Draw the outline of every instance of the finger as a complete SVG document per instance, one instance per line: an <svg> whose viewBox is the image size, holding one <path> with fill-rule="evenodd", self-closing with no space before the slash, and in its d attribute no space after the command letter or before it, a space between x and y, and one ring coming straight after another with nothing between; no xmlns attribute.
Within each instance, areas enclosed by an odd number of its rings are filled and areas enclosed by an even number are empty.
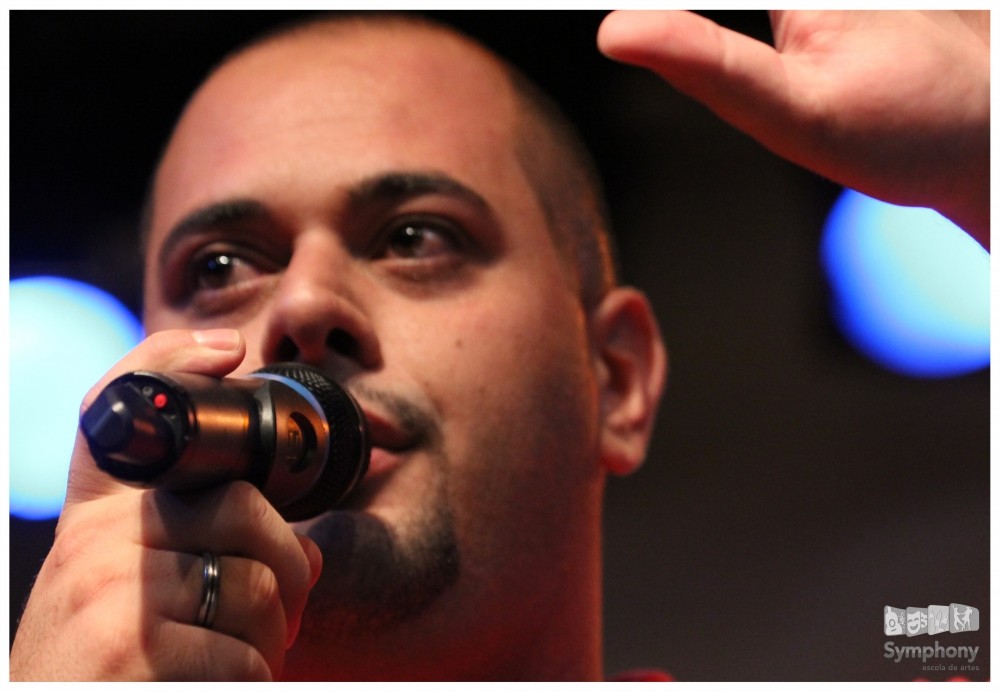
<svg viewBox="0 0 1000 692"><path fill-rule="evenodd" d="M772 114L788 108L788 84L781 56L773 47L742 34L724 28L701 16L686 11L616 11L606 17L598 32L598 47L607 57L653 70L679 90L704 104L730 123L756 136L756 130L767 125Z"/></svg>
<svg viewBox="0 0 1000 692"><path fill-rule="evenodd" d="M215 607L210 622L202 623L198 621L205 613L205 602L209 595L205 556L159 551L150 551L145 572L150 586L146 596L152 609L179 623L202 627L246 642L259 652L275 676L282 668L286 646L286 622L277 579L273 571L262 563L249 559L225 555L217 556L217 584L214 590Z"/></svg>
<svg viewBox="0 0 1000 692"><path fill-rule="evenodd" d="M317 548L297 535L255 486L240 481L226 484L202 493L183 496L160 490L145 490L107 502L93 502L76 505L64 518L66 524L77 528L76 534L82 534L90 525L102 527L102 531L92 542L128 542L157 550L171 551L199 556L208 550L223 556L239 556L262 563L274 573L285 617L284 642L290 642L294 639L310 588L315 583L320 561Z"/></svg>
<svg viewBox="0 0 1000 692"><path fill-rule="evenodd" d="M310 579L308 587L310 591L316 584L321 576L323 564L322 552L316 543L309 537L299 534L294 535L299 542L308 561L310 569ZM290 648L297 637L301 626L302 612L297 614L291 613L287 614L289 638L286 643L286 648Z"/></svg>
<svg viewBox="0 0 1000 692"><path fill-rule="evenodd" d="M156 631L148 647L144 661L146 668L121 679L140 680L201 681L272 681L277 675L257 649L242 640L214 631L167 620Z"/></svg>
<svg viewBox="0 0 1000 692"><path fill-rule="evenodd" d="M176 329L153 333L115 364L84 397L83 409L86 409L110 382L121 375L136 370L188 372L222 377L232 371L242 361L245 354L245 344L241 334L233 329L189 330Z"/></svg>
<svg viewBox="0 0 1000 692"><path fill-rule="evenodd" d="M311 573L310 587L315 585L321 574L323 563L322 553L315 541L307 536L300 534L295 534L296 539L298 540L309 562Z"/></svg>
<svg viewBox="0 0 1000 692"><path fill-rule="evenodd" d="M233 482L193 497L183 497L167 492L153 492L142 511L143 540L152 547L162 546L185 552L200 553L207 550L226 555L237 555L258 561L272 570L276 579L285 617L284 641L290 643L294 640L311 586L314 582L314 567L301 540L257 488L246 482Z"/></svg>
<svg viewBox="0 0 1000 692"><path fill-rule="evenodd" d="M242 337L237 330L220 329L203 331L175 330L163 331L151 335L113 366L85 396L80 411L85 411L112 380L134 370L189 372L221 377L236 368L243 359L246 347ZM91 455L84 436L78 431L70 466L65 507L110 493L126 490L131 488L98 469Z"/></svg>

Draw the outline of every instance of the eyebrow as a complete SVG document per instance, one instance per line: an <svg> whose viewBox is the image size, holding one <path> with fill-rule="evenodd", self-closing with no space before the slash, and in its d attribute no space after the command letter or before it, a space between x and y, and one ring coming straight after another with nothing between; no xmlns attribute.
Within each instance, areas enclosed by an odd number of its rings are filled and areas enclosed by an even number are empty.
<svg viewBox="0 0 1000 692"><path fill-rule="evenodd" d="M252 199L234 199L206 205L187 215L171 229L160 248L157 255L158 264L162 270L175 248L188 236L203 233L233 225L237 225L252 221L266 220L271 217L264 204Z"/></svg>
<svg viewBox="0 0 1000 692"><path fill-rule="evenodd" d="M477 211L495 219L493 209L485 199L471 188L446 174L430 171L392 171L365 178L349 187L347 194L350 206L358 208L375 204L386 205L399 204L409 199L427 195L442 195L455 198L474 207ZM157 255L159 265L162 269L177 246L189 236L233 226L238 227L250 221L266 221L272 217L265 203L252 199L232 199L206 205L188 214L169 231Z"/></svg>
<svg viewBox="0 0 1000 692"><path fill-rule="evenodd" d="M492 209L485 199L472 189L447 174L429 171L394 171L370 177L362 180L349 191L350 202L354 205L363 205L374 202L381 203L397 203L413 198L425 195L438 194L457 198L475 207L480 211L492 215Z"/></svg>

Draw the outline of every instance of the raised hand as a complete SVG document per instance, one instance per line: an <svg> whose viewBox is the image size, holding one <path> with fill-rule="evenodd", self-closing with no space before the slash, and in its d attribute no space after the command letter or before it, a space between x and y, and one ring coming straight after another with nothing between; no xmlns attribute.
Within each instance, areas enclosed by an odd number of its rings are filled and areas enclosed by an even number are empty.
<svg viewBox="0 0 1000 692"><path fill-rule="evenodd" d="M600 28L597 44L608 57L649 68L776 153L833 180L892 203L935 207L989 248L989 12L915 11L775 11L771 15L775 43L774 48L692 13L673 11L612 12Z"/></svg>

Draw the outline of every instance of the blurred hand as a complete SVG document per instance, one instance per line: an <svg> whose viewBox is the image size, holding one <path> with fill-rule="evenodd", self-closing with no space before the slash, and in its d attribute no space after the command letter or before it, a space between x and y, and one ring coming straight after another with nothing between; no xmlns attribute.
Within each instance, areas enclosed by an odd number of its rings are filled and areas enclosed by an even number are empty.
<svg viewBox="0 0 1000 692"><path fill-rule="evenodd" d="M57 526L54 544L40 571L19 626L10 657L11 680L269 680L280 675L285 651L295 637L309 590L318 576L321 560L318 548L308 538L298 537L252 485L243 482L231 483L199 495L183 496L125 485L98 469L79 433L71 463L66 502ZM245 356L245 343L235 330L195 332L178 330L153 334L115 366L85 397L84 408L117 376L136 369L199 373L221 377L234 369ZM212 551L220 555L220 582L218 608L211 630L195 625L203 590L203 552Z"/></svg>
<svg viewBox="0 0 1000 692"><path fill-rule="evenodd" d="M835 181L891 203L934 207L989 247L989 12L933 11L776 11L771 13L775 47L721 27L699 15L677 11L612 12L604 21L598 35L598 46L608 57L649 68L779 155Z"/></svg>

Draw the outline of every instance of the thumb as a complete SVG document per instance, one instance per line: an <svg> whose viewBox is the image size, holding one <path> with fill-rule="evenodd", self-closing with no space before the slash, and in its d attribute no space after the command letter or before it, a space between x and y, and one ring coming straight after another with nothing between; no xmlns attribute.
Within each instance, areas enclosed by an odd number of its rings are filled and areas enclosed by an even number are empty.
<svg viewBox="0 0 1000 692"><path fill-rule="evenodd" d="M243 360L246 350L245 342L238 331L229 329L203 331L169 330L152 334L113 366L85 396L81 408L81 415L91 406L104 388L119 376L137 370L185 372L221 377L235 369ZM113 493L126 491L132 488L98 469L82 432L78 429L76 440L71 458L64 511L76 504Z"/></svg>
<svg viewBox="0 0 1000 692"><path fill-rule="evenodd" d="M722 27L708 19L687 11L616 11L607 16L600 27L597 39L598 47L608 58L651 69L683 93L701 102L729 123L753 135L762 122L767 122L767 112L784 110L787 106L788 86L781 56L773 47L743 34Z"/></svg>

